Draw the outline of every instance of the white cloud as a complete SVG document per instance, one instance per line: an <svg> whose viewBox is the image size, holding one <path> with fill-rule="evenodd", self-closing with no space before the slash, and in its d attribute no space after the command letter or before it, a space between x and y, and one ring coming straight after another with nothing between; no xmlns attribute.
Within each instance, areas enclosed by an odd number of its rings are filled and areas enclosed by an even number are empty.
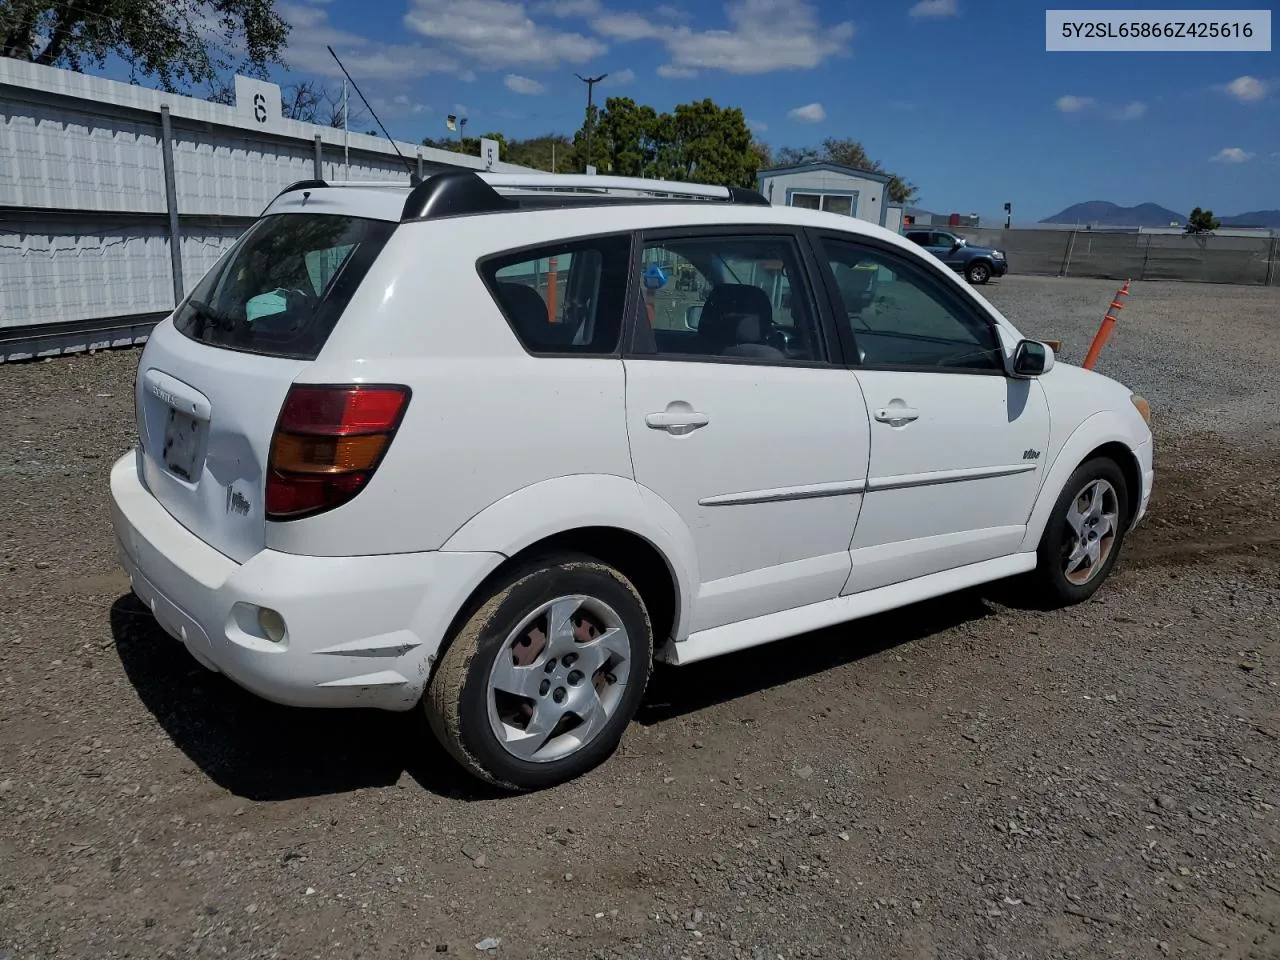
<svg viewBox="0 0 1280 960"><path fill-rule="evenodd" d="M1245 102L1252 102L1264 99L1268 92L1268 84L1264 81L1248 75L1243 75L1233 80L1225 86L1226 92L1238 99Z"/></svg>
<svg viewBox="0 0 1280 960"><path fill-rule="evenodd" d="M851 21L825 25L819 21L813 5L803 0L731 0L725 8L730 28L696 30L686 25L673 26L633 12L605 13L591 21L595 31L619 43L658 39L665 47L671 61L658 74L665 77L693 75L685 71L715 69L741 75L760 74L789 69L812 69L833 56L845 54L855 31Z"/></svg>
<svg viewBox="0 0 1280 960"><path fill-rule="evenodd" d="M601 86L623 86L632 83L636 78L635 71L629 68L625 68L617 71L612 71L608 73L605 80L601 82Z"/></svg>
<svg viewBox="0 0 1280 960"><path fill-rule="evenodd" d="M670 64L663 64L658 67L656 71L657 75L664 79L686 79L698 76L698 71L691 68L674 66Z"/></svg>
<svg viewBox="0 0 1280 960"><path fill-rule="evenodd" d="M335 27L329 20L329 12L317 6L285 2L277 4L277 11L292 27L284 57L289 68L303 73L341 80L342 72L325 46L332 45L350 72L361 81L401 82L428 72L455 73L463 68L455 58L418 44L387 44Z"/></svg>
<svg viewBox="0 0 1280 960"><path fill-rule="evenodd" d="M559 18L590 17L600 12L601 8L600 0L544 0L536 4L535 9L539 12L543 12Z"/></svg>
<svg viewBox="0 0 1280 960"><path fill-rule="evenodd" d="M686 22L691 19L691 14L677 7L664 4L653 8L652 13L657 19L667 22Z"/></svg>
<svg viewBox="0 0 1280 960"><path fill-rule="evenodd" d="M562 31L535 23L529 16L524 3L511 0L470 0L466 3L458 3L453 0L412 0L403 20L407 27L421 35L449 47L457 56L482 67L498 67L522 65L554 67L564 63L578 64L587 62L605 52L608 47L598 39L574 32Z"/></svg>
<svg viewBox="0 0 1280 960"><path fill-rule="evenodd" d="M1217 154L1210 158L1210 162L1217 162L1233 164L1243 163L1252 158L1255 154L1238 147L1229 147L1221 149Z"/></svg>
<svg viewBox="0 0 1280 960"><path fill-rule="evenodd" d="M660 37L666 28L653 23L637 12L607 12L593 19L592 27L599 33L612 39L625 42Z"/></svg>
<svg viewBox="0 0 1280 960"><path fill-rule="evenodd" d="M378 116L384 120L409 118L430 112L430 107L425 104L416 101L406 94L399 94L388 99L375 96L371 97L374 108ZM352 94L352 100L356 99Z"/></svg>
<svg viewBox="0 0 1280 960"><path fill-rule="evenodd" d="M767 132L768 128L766 123L748 119L746 122L749 129L754 132L759 133Z"/></svg>
<svg viewBox="0 0 1280 960"><path fill-rule="evenodd" d="M515 74L508 74L504 79L504 84L508 90L521 95L542 95L546 89L543 84L533 79Z"/></svg>
<svg viewBox="0 0 1280 960"><path fill-rule="evenodd" d="M1066 113L1074 113L1079 112L1093 106L1096 102L1093 98L1070 95L1064 95L1056 100L1056 106L1059 111Z"/></svg>
<svg viewBox="0 0 1280 960"><path fill-rule="evenodd" d="M920 0L909 9L908 14L912 19L956 17L959 13L957 0Z"/></svg>
<svg viewBox="0 0 1280 960"><path fill-rule="evenodd" d="M798 122L809 123L818 123L826 119L826 112L820 103L815 102L790 110L787 115L788 119Z"/></svg>
<svg viewBox="0 0 1280 960"><path fill-rule="evenodd" d="M1117 119L1125 120L1136 119L1144 115L1146 111L1146 104L1138 101L1133 101L1120 108L1114 113Z"/></svg>

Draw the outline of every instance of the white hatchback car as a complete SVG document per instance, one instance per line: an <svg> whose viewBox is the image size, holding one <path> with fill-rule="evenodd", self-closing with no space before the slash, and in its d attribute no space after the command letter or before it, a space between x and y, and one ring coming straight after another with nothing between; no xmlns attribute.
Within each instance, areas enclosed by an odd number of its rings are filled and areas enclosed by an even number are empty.
<svg viewBox="0 0 1280 960"><path fill-rule="evenodd" d="M1059 604L1088 598L1112 569L1125 536L1145 513L1154 480L1147 403L1111 379L1056 362L1048 346L1028 340L939 260L892 232L850 217L770 205L753 191L615 178L449 172L413 185L299 183L283 191L148 340L135 381L139 446L115 464L109 481L120 554L136 593L197 660L271 701L311 707L425 708L435 733L468 770L506 788L536 789L577 776L613 752L644 692L654 659L683 665L1016 574Z"/></svg>

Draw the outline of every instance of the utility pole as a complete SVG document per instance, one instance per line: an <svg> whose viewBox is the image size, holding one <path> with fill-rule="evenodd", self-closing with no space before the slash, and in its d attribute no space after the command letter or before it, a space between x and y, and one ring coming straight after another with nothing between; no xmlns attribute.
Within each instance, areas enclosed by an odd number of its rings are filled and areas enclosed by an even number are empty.
<svg viewBox="0 0 1280 960"><path fill-rule="evenodd" d="M587 85L587 103L586 136L587 154L586 167L591 168L593 156L592 151L592 137L594 124L593 107L593 89L595 84L605 79L608 74L604 74L594 77L584 77L575 73L576 77Z"/></svg>
<svg viewBox="0 0 1280 960"><path fill-rule="evenodd" d="M1011 228L1011 202L1004 202L1004 210L1006 214L1006 218L1005 229L1007 230Z"/></svg>

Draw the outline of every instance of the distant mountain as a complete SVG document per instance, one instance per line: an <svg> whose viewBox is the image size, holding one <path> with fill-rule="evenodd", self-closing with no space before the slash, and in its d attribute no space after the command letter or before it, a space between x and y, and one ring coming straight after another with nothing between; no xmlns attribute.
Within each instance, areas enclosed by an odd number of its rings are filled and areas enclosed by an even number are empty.
<svg viewBox="0 0 1280 960"><path fill-rule="evenodd" d="M1274 209L1242 213L1238 215L1217 217L1223 226L1234 226L1265 227L1273 229L1280 229L1280 210Z"/></svg>
<svg viewBox="0 0 1280 960"><path fill-rule="evenodd" d="M1073 205L1052 216L1042 219L1040 223L1063 224L1087 224L1100 226L1147 227L1166 227L1175 222L1180 226L1186 224L1186 216L1153 203L1146 203L1131 207L1126 207L1105 201L1091 201ZM1260 210L1229 216L1217 216L1223 227L1259 227L1280 229L1280 210Z"/></svg>
<svg viewBox="0 0 1280 960"><path fill-rule="evenodd" d="M1091 201L1073 205L1052 216L1042 219L1040 223L1067 224L1077 223L1104 226L1150 227L1166 227L1173 223L1180 225L1186 224L1186 216L1153 203L1145 203L1132 207L1125 207L1106 201Z"/></svg>

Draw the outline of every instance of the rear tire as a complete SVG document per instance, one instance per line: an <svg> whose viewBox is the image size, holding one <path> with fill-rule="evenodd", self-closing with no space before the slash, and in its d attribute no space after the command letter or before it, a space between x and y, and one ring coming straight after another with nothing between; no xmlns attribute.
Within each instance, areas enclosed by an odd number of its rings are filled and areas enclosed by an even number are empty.
<svg viewBox="0 0 1280 960"><path fill-rule="evenodd" d="M1100 456L1085 462L1074 471L1062 490L1050 516L1038 548L1037 569L1030 575L1038 597L1049 608L1069 606L1089 599L1108 577L1119 557L1130 515L1127 489L1122 471L1114 461Z"/></svg>
<svg viewBox="0 0 1280 960"><path fill-rule="evenodd" d="M992 275L992 268L986 263L981 261L977 261L970 264L966 269L966 277L969 282L973 284L984 285L989 281Z"/></svg>
<svg viewBox="0 0 1280 960"><path fill-rule="evenodd" d="M521 791L542 789L574 779L606 760L615 750L645 691L653 658L653 634L649 616L639 592L620 571L585 555L559 554L529 562L494 584L447 646L423 702L431 728L451 755L471 774L498 787Z"/></svg>

